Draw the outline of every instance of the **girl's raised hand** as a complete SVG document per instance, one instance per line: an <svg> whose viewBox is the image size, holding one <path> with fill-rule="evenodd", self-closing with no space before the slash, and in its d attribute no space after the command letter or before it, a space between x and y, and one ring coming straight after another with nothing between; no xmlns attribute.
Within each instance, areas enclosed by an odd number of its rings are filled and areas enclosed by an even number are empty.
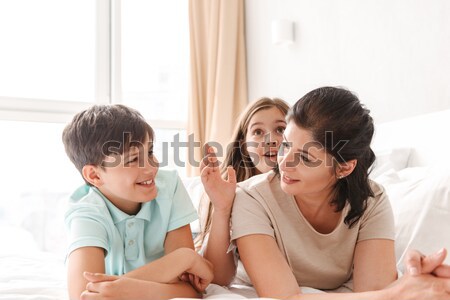
<svg viewBox="0 0 450 300"><path fill-rule="evenodd" d="M213 204L215 212L230 212L232 206L235 194L236 184L236 177L235 170L230 166L227 167L227 180L224 180L221 175L219 165L214 149L207 144L206 143L205 148L206 154L202 161L200 166L202 183L209 198Z"/></svg>

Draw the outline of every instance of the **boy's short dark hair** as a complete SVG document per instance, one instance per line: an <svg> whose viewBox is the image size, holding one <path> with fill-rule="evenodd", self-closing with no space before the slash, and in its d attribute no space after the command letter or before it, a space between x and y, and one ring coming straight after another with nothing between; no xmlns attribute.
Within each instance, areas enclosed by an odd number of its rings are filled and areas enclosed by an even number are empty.
<svg viewBox="0 0 450 300"><path fill-rule="evenodd" d="M97 165L101 166L105 157L112 154L122 154L135 144L144 143L147 136L153 141L154 133L151 127L137 110L128 107L124 105L117 104L115 105L95 105L84 111L77 114L65 128L62 135L62 139L65 147L65 151L80 173L85 165Z"/></svg>

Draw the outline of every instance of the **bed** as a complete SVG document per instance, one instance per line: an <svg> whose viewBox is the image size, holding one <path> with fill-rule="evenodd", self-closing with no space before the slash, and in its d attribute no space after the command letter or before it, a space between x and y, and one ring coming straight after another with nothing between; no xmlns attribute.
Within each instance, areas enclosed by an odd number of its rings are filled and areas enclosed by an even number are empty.
<svg viewBox="0 0 450 300"><path fill-rule="evenodd" d="M450 163L447 157L447 152L450 147L450 141L445 130L450 128L450 110L448 110L403 120L377 125L373 146L377 156L376 165L370 177L384 185L390 198L396 221L396 254L399 270L403 270L401 262L407 249L414 248L426 253L434 252L442 247L450 248ZM0 251L0 299L22 299L67 300L65 277L64 256L62 252L45 252L40 250L30 232L21 227L0 227L0 233L3 241ZM234 299L257 298L255 291L251 287L237 286L226 288L210 284L205 295L206 299ZM202 192L201 184L198 178L185 179L185 184L196 205ZM198 231L198 224L192 223L192 231ZM304 292L319 292L311 289L305 289ZM450 258L446 258L446 263L450 264Z"/></svg>

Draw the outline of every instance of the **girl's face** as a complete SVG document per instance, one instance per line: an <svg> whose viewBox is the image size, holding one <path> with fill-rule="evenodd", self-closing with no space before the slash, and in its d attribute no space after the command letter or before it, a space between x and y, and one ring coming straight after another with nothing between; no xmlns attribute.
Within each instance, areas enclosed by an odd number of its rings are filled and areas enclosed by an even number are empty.
<svg viewBox="0 0 450 300"><path fill-rule="evenodd" d="M286 127L285 116L279 109L275 107L264 109L262 109L255 113L250 120L245 138L246 148L253 162L257 169L258 173L264 173L273 169L276 164L278 151L283 137L283 133Z"/></svg>
<svg viewBox="0 0 450 300"><path fill-rule="evenodd" d="M336 182L336 178L334 165L335 163L332 155L328 154L320 143L313 140L310 131L303 129L290 120L284 133L284 139L279 153L278 160L281 179L281 188L286 194L294 195L297 200L309 198L328 198Z"/></svg>

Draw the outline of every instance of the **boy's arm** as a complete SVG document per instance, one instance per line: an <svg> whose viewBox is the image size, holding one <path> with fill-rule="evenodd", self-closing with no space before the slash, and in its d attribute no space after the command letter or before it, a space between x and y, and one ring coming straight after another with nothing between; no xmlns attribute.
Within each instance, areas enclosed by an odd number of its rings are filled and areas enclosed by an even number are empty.
<svg viewBox="0 0 450 300"><path fill-rule="evenodd" d="M124 276L132 278L163 283L178 282L178 277L185 272L195 275L203 279L212 280L212 268L210 264L206 262L203 258L194 251L194 246L190 229L190 225L186 225L168 233L164 244L166 256L127 273Z"/></svg>
<svg viewBox="0 0 450 300"><path fill-rule="evenodd" d="M175 283L179 281L177 277L186 272L210 281L212 278L212 268L204 259L193 250L188 248L179 248L159 259L149 263L141 267L129 272L123 275L126 277L162 283Z"/></svg>
<svg viewBox="0 0 450 300"><path fill-rule="evenodd" d="M105 272L104 255L104 249L97 247L83 247L75 250L71 252L68 258L68 286L69 298L79 300L82 292L86 289L86 284L89 282L83 277L83 272L103 273Z"/></svg>
<svg viewBox="0 0 450 300"><path fill-rule="evenodd" d="M171 231L167 233L166 238L164 244L165 253L166 255L171 252L179 248L189 248L194 250L194 246L191 229L189 224L186 225Z"/></svg>
<svg viewBox="0 0 450 300"><path fill-rule="evenodd" d="M194 245L192 237L192 233L190 228L190 224L186 225L171 231L167 233L164 245L166 255L174 251L179 248L185 247L194 250ZM189 280L191 284L193 289L200 291L204 291L204 290L213 278L212 271L212 264L207 264L209 265L205 268L211 272L211 277L191 276L192 277L183 278L183 281ZM184 289L184 282L180 282L178 283L174 283L174 285L182 285ZM202 260L202 265L206 265L206 261L200 257ZM190 273L187 269L186 272Z"/></svg>
<svg viewBox="0 0 450 300"><path fill-rule="evenodd" d="M161 258L142 267L132 271L122 276L113 276L97 273L84 273L84 277L90 282L87 286L84 284L78 294L71 294L69 299L80 299L79 295L83 292L83 299L98 299L97 296L106 296L112 299L125 299L119 295L123 294L129 297L136 294L139 299L146 299L182 297L198 297L200 296L190 284L178 280L178 276L186 272L199 277L202 280L196 285L199 291L204 290L211 281L213 277L212 268L211 264L204 259L193 250L186 248L180 248Z"/></svg>
<svg viewBox="0 0 450 300"><path fill-rule="evenodd" d="M135 299L145 300L181 298L180 297L196 298L201 297L188 283L170 284L166 284L129 278L117 276L102 275L101 281L94 281L98 278L90 278L91 282L87 286L87 290L83 292L82 299L87 300L109 299L112 300Z"/></svg>
<svg viewBox="0 0 450 300"><path fill-rule="evenodd" d="M193 250L186 248L179 248L159 259L132 271L122 276L113 276L102 274L85 273L84 276L90 282L86 287L88 291L84 292L83 299L98 299L94 297L99 296L111 297L111 299L122 299L126 298L139 299L171 298L176 297L198 297L200 296L191 285L178 279L181 274L187 272L200 278L200 281L195 283L197 291L203 291L211 281L213 276L212 268L211 264L204 259ZM127 295L123 297L119 295Z"/></svg>

